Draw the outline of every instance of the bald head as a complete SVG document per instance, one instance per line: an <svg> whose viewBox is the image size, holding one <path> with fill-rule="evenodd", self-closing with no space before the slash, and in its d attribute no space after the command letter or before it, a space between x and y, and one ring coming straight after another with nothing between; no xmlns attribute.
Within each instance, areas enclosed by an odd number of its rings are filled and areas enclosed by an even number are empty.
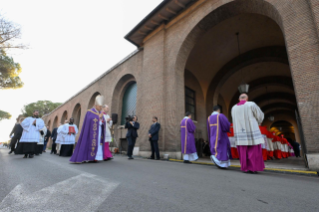
<svg viewBox="0 0 319 212"><path fill-rule="evenodd" d="M248 101L248 95L244 93L239 96L239 101Z"/></svg>

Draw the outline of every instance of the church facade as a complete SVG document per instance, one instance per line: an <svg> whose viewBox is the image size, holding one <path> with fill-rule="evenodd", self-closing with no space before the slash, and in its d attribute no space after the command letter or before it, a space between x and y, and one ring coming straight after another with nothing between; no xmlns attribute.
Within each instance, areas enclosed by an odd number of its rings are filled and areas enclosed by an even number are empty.
<svg viewBox="0 0 319 212"><path fill-rule="evenodd" d="M150 156L150 145L148 139L148 131L151 124L152 116L157 116L162 127L160 133L159 147L162 154L167 153L173 158L181 158L180 135L180 123L186 110L192 112L197 128L196 138L207 139L206 121L214 105L220 105L224 114L231 120L230 110L237 101L239 94L237 87L243 83L249 84L249 98L260 106L265 115L264 125L278 134L282 134L303 144L304 150L310 169L319 170L319 28L319 5L317 0L302 0L298 1L284 0L165 0L124 37L138 48L135 51L52 112L43 117L51 129L73 116L80 129L87 110L93 106L95 97L99 94L103 95L112 113L117 113L119 117L115 132L118 141L126 135L117 127L124 123L127 115L137 114L141 127L136 145L137 155Z"/></svg>

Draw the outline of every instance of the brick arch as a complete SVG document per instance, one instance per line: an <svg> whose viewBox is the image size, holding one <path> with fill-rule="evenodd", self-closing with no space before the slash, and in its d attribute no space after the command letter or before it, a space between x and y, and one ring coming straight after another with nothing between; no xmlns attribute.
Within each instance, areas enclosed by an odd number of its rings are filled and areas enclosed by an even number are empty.
<svg viewBox="0 0 319 212"><path fill-rule="evenodd" d="M262 111L265 112L266 112L273 109L280 108L285 108L285 109L293 111L297 109L297 106L292 104L286 103L275 103L273 104L269 104L262 107L261 108Z"/></svg>
<svg viewBox="0 0 319 212"><path fill-rule="evenodd" d="M51 120L49 120L47 124L47 127L48 125L50 130L51 128Z"/></svg>
<svg viewBox="0 0 319 212"><path fill-rule="evenodd" d="M288 65L288 60L286 51L285 47L279 47L276 46L272 47L267 47L255 49L245 53L235 58L222 67L214 77L210 84L207 94L209 96L213 96L212 104L216 104L218 100L219 92L220 94L220 89L225 82L229 78L234 74L244 68L251 65L264 62L276 62L286 64Z"/></svg>
<svg viewBox="0 0 319 212"><path fill-rule="evenodd" d="M88 103L87 109L89 109L93 107L95 103L95 99L98 95L102 95L101 94L100 92L95 92L91 97L89 102Z"/></svg>
<svg viewBox="0 0 319 212"><path fill-rule="evenodd" d="M67 110L65 110L62 115L61 120L61 124L64 124L65 120L69 119L68 118L68 114Z"/></svg>
<svg viewBox="0 0 319 212"><path fill-rule="evenodd" d="M53 129L57 127L58 127L58 116L55 116L53 123L52 128Z"/></svg>
<svg viewBox="0 0 319 212"><path fill-rule="evenodd" d="M287 51L292 77L295 87L295 93L297 98L302 124L305 129L305 140L307 144L309 152L317 152L317 143L319 123L317 121L319 118L319 106L318 95L319 89L317 69L319 65L319 58L315 55L319 50L319 46L317 30L312 13L311 8L307 1L266 0L262 1L250 0L241 0L231 1L217 0L213 2L209 1L206 2L199 12L195 11L186 19L190 22L185 25L185 29L179 28L181 30L180 39L176 42L167 38L170 46L170 50L167 58L173 58L171 61L167 59L167 80L169 84L166 88L165 92L170 100L174 100L178 99L178 101L167 103L175 105L176 111L173 111L176 118L172 121L172 113L166 113L168 124L167 122L168 133L173 138L167 140L175 140L179 138L172 136L176 132L170 129L177 127L178 117L182 115L182 111L184 99L184 84L182 79L188 57L191 51L197 42L207 31L208 29L229 18L242 13L251 13L260 14L268 17L275 21L281 29L283 33ZM306 70L307 75L303 74ZM201 20L198 16L203 17Z"/></svg>
<svg viewBox="0 0 319 212"><path fill-rule="evenodd" d="M126 74L119 79L115 87L114 88L112 98L112 102L111 109L112 113L117 113L118 115L118 123L121 119L122 109L122 100L125 92L128 87L134 83L138 83L136 82L136 78L131 74Z"/></svg>
<svg viewBox="0 0 319 212"><path fill-rule="evenodd" d="M250 85L249 92L251 92L261 87L265 87L275 85L277 85L291 89L293 92L294 90L292 79L291 77L279 76L269 76L267 77L259 78L255 80L248 82L246 82ZM230 104L230 108L238 102L238 98L240 94L238 90L233 96L231 101ZM295 102L295 99L292 101Z"/></svg>
<svg viewBox="0 0 319 212"><path fill-rule="evenodd" d="M81 116L81 107L80 103L77 103L74 108L72 114L73 119L74 117L74 123L78 126L76 127L80 128L79 124L80 126Z"/></svg>

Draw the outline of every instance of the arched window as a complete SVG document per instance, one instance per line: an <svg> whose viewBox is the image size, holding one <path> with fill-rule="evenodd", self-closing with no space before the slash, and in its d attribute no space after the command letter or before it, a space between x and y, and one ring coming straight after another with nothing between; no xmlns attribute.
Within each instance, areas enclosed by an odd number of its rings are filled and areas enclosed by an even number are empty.
<svg viewBox="0 0 319 212"><path fill-rule="evenodd" d="M122 102L122 109L121 124L125 124L125 117L127 117L129 115L135 115L136 111L136 104L137 90L137 86L136 81L128 86L124 94Z"/></svg>
<svg viewBox="0 0 319 212"><path fill-rule="evenodd" d="M67 121L68 119L68 115L67 111L64 111L64 112L61 119L61 124L64 124L66 119Z"/></svg>
<svg viewBox="0 0 319 212"><path fill-rule="evenodd" d="M78 126L76 127L80 128L79 123L80 125L81 115L81 105L78 103L75 107L73 111L72 117L74 118L74 123Z"/></svg>

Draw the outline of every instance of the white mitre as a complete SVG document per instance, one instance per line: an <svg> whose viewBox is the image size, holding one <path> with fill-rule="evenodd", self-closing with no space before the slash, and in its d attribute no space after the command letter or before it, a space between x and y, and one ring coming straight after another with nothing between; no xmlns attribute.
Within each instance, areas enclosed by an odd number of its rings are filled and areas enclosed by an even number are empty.
<svg viewBox="0 0 319 212"><path fill-rule="evenodd" d="M98 95L95 100L95 105L102 106L104 105L104 97L102 95Z"/></svg>

